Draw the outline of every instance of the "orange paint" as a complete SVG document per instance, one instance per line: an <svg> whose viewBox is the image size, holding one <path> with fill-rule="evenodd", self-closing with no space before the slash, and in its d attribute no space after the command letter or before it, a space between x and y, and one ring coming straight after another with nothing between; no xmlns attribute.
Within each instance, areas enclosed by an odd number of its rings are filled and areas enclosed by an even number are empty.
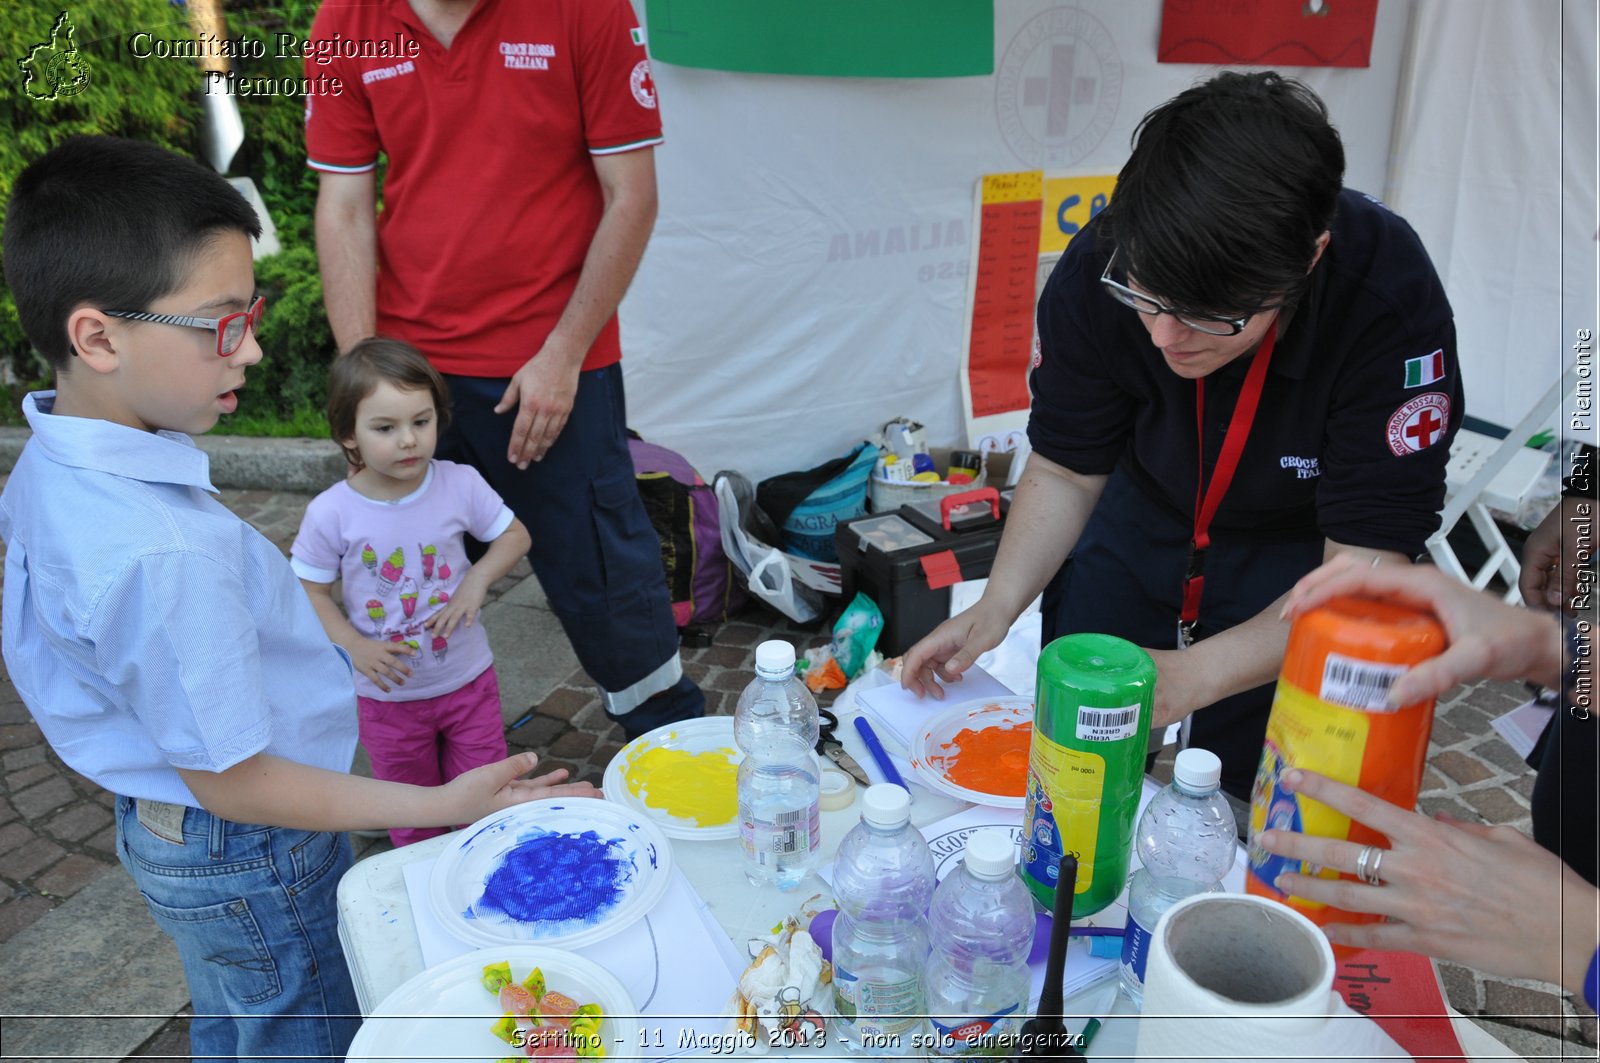
<svg viewBox="0 0 1600 1063"><path fill-rule="evenodd" d="M949 782L975 792L1005 797L1021 797L1025 795L1032 731L1031 722L1012 727L966 728L957 733L950 742L939 747L946 752L938 759L938 765Z"/></svg>

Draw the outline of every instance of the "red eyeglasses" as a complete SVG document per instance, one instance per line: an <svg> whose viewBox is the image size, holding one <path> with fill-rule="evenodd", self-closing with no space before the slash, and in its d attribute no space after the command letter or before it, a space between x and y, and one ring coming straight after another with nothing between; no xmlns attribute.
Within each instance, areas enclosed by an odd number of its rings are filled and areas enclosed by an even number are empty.
<svg viewBox="0 0 1600 1063"><path fill-rule="evenodd" d="M259 335L259 325L264 315L265 305L264 297L258 296L248 310L232 313L216 319L152 313L105 310L99 311L109 316L132 320L214 330L217 338L217 354L222 357L228 357L237 351L242 343L247 329Z"/></svg>

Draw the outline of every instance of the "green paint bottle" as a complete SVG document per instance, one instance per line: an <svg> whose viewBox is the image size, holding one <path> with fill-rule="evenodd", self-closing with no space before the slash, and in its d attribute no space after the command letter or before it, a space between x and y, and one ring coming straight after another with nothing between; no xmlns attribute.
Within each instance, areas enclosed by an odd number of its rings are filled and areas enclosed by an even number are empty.
<svg viewBox="0 0 1600 1063"><path fill-rule="evenodd" d="M1061 637L1043 649L1039 662L1033 735L1030 749L1022 877L1035 898L1048 909L1053 909L1059 861L1065 851L1079 859L1073 917L1087 916L1111 904L1121 893L1126 883L1146 758L1156 676L1155 664L1144 650L1124 639L1102 634L1082 633Z"/></svg>

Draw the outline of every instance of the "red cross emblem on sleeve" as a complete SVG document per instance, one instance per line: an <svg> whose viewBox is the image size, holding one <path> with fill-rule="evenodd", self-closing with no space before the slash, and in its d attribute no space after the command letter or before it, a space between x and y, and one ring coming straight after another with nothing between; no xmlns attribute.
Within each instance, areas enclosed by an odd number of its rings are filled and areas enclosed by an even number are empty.
<svg viewBox="0 0 1600 1063"><path fill-rule="evenodd" d="M1450 415L1450 397L1444 393L1430 392L1416 397L1401 405L1389 418L1386 429L1386 443L1393 454L1401 456L1426 449L1442 439L1449 423Z"/></svg>
<svg viewBox="0 0 1600 1063"><path fill-rule="evenodd" d="M639 106L652 110L657 107L655 84L651 75L648 60L639 60L630 74L630 90Z"/></svg>

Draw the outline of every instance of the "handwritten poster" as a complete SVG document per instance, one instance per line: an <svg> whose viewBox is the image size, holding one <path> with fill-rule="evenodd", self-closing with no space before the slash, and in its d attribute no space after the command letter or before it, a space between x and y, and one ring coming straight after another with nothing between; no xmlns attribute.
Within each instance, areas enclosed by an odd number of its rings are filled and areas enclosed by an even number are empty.
<svg viewBox="0 0 1600 1063"><path fill-rule="evenodd" d="M1011 440L1025 428L1030 401L1028 378L1036 345L1035 307L1044 283L1073 236L1109 203L1116 176L1025 172L985 175L976 189L973 254L968 304L969 317L962 376L968 443L977 447L982 439Z"/></svg>
<svg viewBox="0 0 1600 1063"><path fill-rule="evenodd" d="M1373 1020L1419 1063L1461 1059L1464 1054L1453 1028L1431 959L1414 953L1361 950L1337 958L1334 986L1351 1009Z"/></svg>

